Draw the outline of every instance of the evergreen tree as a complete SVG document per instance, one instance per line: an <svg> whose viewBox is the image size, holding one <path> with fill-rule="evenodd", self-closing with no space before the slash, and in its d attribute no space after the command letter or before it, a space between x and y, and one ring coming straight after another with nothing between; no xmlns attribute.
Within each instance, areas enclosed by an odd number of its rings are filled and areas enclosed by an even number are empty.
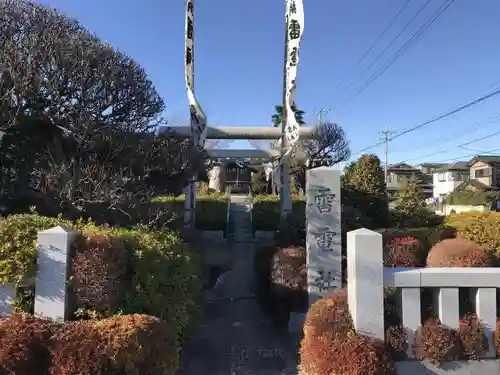
<svg viewBox="0 0 500 375"><path fill-rule="evenodd" d="M384 175L380 160L376 155L371 154L361 155L357 162L353 162L344 169L343 185L351 198L351 203L360 208L372 220L375 227L383 227L387 225L389 218L388 199Z"/></svg>
<svg viewBox="0 0 500 375"><path fill-rule="evenodd" d="M275 108L275 114L272 115L272 120L274 127L281 127L282 125L282 121L284 112L283 107L282 105L276 105ZM293 111L294 110L297 123L301 126L305 125L304 115L305 113L304 111L299 109L295 106L292 106Z"/></svg>
<svg viewBox="0 0 500 375"><path fill-rule="evenodd" d="M402 188L397 192L397 203L394 212L397 226L418 227L427 225L435 216L433 212L428 207L425 201L424 193L420 181L416 180L406 180Z"/></svg>

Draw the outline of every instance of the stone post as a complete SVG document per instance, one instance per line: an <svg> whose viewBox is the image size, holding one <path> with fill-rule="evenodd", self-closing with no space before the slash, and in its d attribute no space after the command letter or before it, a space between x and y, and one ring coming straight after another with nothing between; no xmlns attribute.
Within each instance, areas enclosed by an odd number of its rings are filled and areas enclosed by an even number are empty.
<svg viewBox="0 0 500 375"><path fill-rule="evenodd" d="M70 229L66 229L59 226L47 230L38 232L37 241L37 271L35 289L35 298L34 309L35 315L37 315L55 320L63 319L67 317L68 296L67 289L67 283L69 275L70 261L70 249L76 233Z"/></svg>
<svg viewBox="0 0 500 375"><path fill-rule="evenodd" d="M358 333L366 335L384 341L384 302L383 293L384 289L383 246L383 241L382 234L363 228L347 232L347 265L348 287L348 300L349 310L353 319L354 327Z"/></svg>
<svg viewBox="0 0 500 375"><path fill-rule="evenodd" d="M336 288L340 288L342 284L341 222L340 171L330 167L318 167L307 171L306 176L306 227L307 269L309 300L310 305Z"/></svg>
<svg viewBox="0 0 500 375"><path fill-rule="evenodd" d="M0 284L0 316L11 316L13 308L12 304L15 298L16 294L16 287L12 284L6 284L4 285Z"/></svg>

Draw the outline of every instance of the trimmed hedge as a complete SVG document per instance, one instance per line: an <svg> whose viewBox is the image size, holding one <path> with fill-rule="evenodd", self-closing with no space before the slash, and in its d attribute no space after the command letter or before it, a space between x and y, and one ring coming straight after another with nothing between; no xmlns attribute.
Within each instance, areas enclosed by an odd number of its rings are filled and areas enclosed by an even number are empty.
<svg viewBox="0 0 500 375"><path fill-rule="evenodd" d="M9 216L0 220L0 283L17 283L35 275L36 250L35 245L37 232L59 225L79 231L73 249L71 289L73 293L74 309L77 317L99 317L108 316L118 313L140 313L156 316L165 320L181 340L192 320L197 316L201 293L201 268L199 260L195 253L173 232L154 230L139 226L129 229L104 227L82 221L72 222L57 218L44 217L34 214L22 214ZM17 299L16 309L29 312L33 304L33 291Z"/></svg>
<svg viewBox="0 0 500 375"><path fill-rule="evenodd" d="M446 226L454 228L456 231L457 236L470 240L485 249L492 250L496 252L500 252L500 236L498 235L500 232L500 212L492 212L478 213L473 212L469 213L452 214L446 217L445 224Z"/></svg>
<svg viewBox="0 0 500 375"><path fill-rule="evenodd" d="M426 263L427 267L494 267L498 262L496 255L493 251L484 249L480 246L469 240L462 238L456 238L454 239L447 239L438 243L432 248L428 254Z"/></svg>
<svg viewBox="0 0 500 375"><path fill-rule="evenodd" d="M271 231L277 230L281 218L280 213L279 196L269 195L258 195L254 197L254 201L252 213L252 218L254 230ZM305 196L294 195L292 198L292 211L290 215L293 217L292 220L297 223L297 226L305 227Z"/></svg>
<svg viewBox="0 0 500 375"><path fill-rule="evenodd" d="M25 315L15 315L11 318L0 320L0 374L25 375L108 375L114 374L129 375L174 375L179 365L179 350L176 340L167 323L157 318L145 315L129 315L112 317L107 319L60 323L51 322Z"/></svg>
<svg viewBox="0 0 500 375"><path fill-rule="evenodd" d="M406 332L398 322L386 328L384 343L375 341L355 332L347 302L347 291L341 288L313 304L308 311L304 326L304 336L301 343L300 354L300 367L303 375L316 374L354 374L379 375L394 374L394 362L407 359L406 351L408 347ZM436 365L448 360L476 359L484 355L488 348L485 331L476 315L470 314L460 320L459 329L453 330L446 328L435 318L428 319L417 330L414 342L410 344L417 359L428 361ZM499 342L500 324L497 324L495 336L497 348ZM385 306L386 323L390 319L387 315L394 307ZM394 303L388 298L385 302Z"/></svg>
<svg viewBox="0 0 500 375"><path fill-rule="evenodd" d="M195 214L195 228L201 230L226 230L227 212L228 199L227 195L219 194L210 194L196 197ZM159 196L152 199L151 203L145 204L140 208L143 211L168 211L176 215L168 226L174 229L179 230L183 228L183 217L185 197L186 196L182 195L177 197L167 196Z"/></svg>
<svg viewBox="0 0 500 375"><path fill-rule="evenodd" d="M424 292L421 298L424 324L417 329L414 343L406 343L406 336L397 312L394 290L387 288L384 297L385 343L370 342L354 331L347 303L347 291L343 289L335 291L324 299L318 301L310 307L306 318L301 349L301 367L306 373L317 374L345 373L350 374L355 369L369 375L380 375L392 372L390 362L407 359L406 352L408 344L412 346L415 357L439 365L444 361L464 359L477 359L484 355L488 348L484 327L476 315L472 313L469 298L462 295L460 310L465 310L465 316L461 319L457 330L452 330L443 326L439 320L426 313L432 302ZM446 239L434 245L427 257L427 266L448 267L485 267L498 265L498 257L490 250L463 238L459 235L477 236L482 239L486 236L477 226L461 226L457 225L458 238ZM408 266L421 265L423 252L418 242L412 237L400 238L390 237L391 241L386 246L386 266ZM364 346L371 346L372 354L369 367L360 367L359 360L352 353L364 353L360 343ZM497 352L500 339L500 324L497 324L496 338ZM388 361L385 368L380 368L382 359ZM495 219L489 215L485 222L489 223ZM491 238L487 236L486 244L491 244ZM349 350L343 349L347 345Z"/></svg>

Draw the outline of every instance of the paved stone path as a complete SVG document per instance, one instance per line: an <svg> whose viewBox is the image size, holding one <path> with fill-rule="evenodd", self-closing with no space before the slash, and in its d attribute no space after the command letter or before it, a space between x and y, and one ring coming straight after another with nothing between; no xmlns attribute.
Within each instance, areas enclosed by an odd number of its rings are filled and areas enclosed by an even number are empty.
<svg viewBox="0 0 500 375"><path fill-rule="evenodd" d="M204 324L200 325L186 343L183 353L180 375L297 375L296 340L286 335L277 332L269 319L259 307L255 298L253 266L254 254L254 246L245 236L241 237L235 232L230 250L237 253L231 270L221 276L212 291L206 295ZM245 210L240 203L233 208L240 212ZM247 232L246 228L241 228L243 233Z"/></svg>

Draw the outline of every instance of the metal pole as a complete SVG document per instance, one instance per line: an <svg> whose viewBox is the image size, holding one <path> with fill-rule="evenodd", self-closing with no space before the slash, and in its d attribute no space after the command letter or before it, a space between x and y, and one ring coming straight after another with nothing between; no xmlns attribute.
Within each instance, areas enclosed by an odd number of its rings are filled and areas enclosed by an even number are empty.
<svg viewBox="0 0 500 375"><path fill-rule="evenodd" d="M390 136L395 133L387 128L385 130L381 132L382 136L382 140L384 144L384 178L387 185L388 171L388 145L390 140Z"/></svg>
<svg viewBox="0 0 500 375"><path fill-rule="evenodd" d="M316 110L316 114L318 115L319 123L320 127L323 123L323 121L324 115L325 115L329 113L331 109L328 109L322 108L318 110Z"/></svg>

